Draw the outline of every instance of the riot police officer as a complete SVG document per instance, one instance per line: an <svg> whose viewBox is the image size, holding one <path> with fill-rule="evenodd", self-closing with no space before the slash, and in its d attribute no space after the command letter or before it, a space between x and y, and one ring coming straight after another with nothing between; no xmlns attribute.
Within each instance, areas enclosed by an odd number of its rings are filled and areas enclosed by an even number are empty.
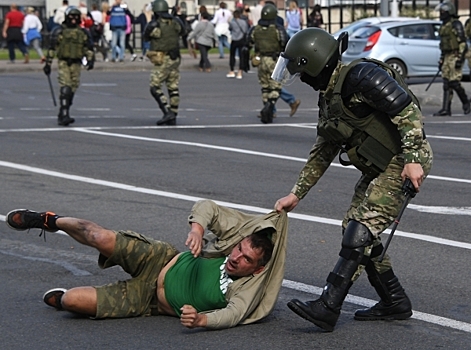
<svg viewBox="0 0 471 350"><path fill-rule="evenodd" d="M441 55L439 63L439 67L442 71L443 85L443 95L442 108L437 112L432 115L437 116L451 116L451 104L453 96L453 90L455 90L462 104L464 113L468 115L471 111L471 107L466 93L460 82L462 78L462 67L465 61L467 50L467 44L463 25L457 17L455 6L448 0L436 6L436 10L440 12L440 18L442 25L439 30Z"/></svg>
<svg viewBox="0 0 471 350"><path fill-rule="evenodd" d="M261 17L257 25L251 28L249 35L249 47L254 46L255 56L259 60L252 60L252 65L255 63L258 68L258 79L262 89L262 99L264 107L260 112L262 123L272 123L275 104L280 95L282 84L270 78L280 53L284 48L287 41L287 35L285 29L276 23L277 15L277 10L275 6L271 4L267 4L262 8Z"/></svg>
<svg viewBox="0 0 471 350"><path fill-rule="evenodd" d="M74 123L75 119L70 117L69 113L69 109L72 104L75 93L80 83L81 65L86 61L87 70L93 69L94 65L94 60L93 41L88 31L80 27L81 19L81 12L78 8L71 6L66 9L64 22L53 30L50 36L50 42L46 58L46 62L43 70L46 75L50 75L51 71L51 66L54 56L57 55L58 61L58 80L60 87L60 93L59 97L60 103L60 107L58 117L58 124L64 126Z"/></svg>
<svg viewBox="0 0 471 350"><path fill-rule="evenodd" d="M297 314L327 331L333 331L340 314L341 307L350 287L365 268L370 282L382 300L369 309L359 310L354 314L356 320L408 319L412 314L411 303L393 271L388 254L380 261L383 248L379 235L390 226L398 215L405 200L402 184L408 178L417 192L432 166L432 151L423 131L422 115L417 100L398 72L384 63L373 59L361 59L346 65L339 61L341 54L347 47L348 35L341 35L337 40L324 30L317 28L307 28L295 34L289 41L284 52L280 56L272 77L278 81L297 76L305 83L319 91L319 106L318 135L307 161L289 195L278 200L274 206L277 211L294 209L325 172L337 155L342 165L353 165L363 173L356 185L351 203L342 223L343 237L338 262L327 278L327 282L319 299L305 302L295 299L288 302L288 307Z"/></svg>
<svg viewBox="0 0 471 350"><path fill-rule="evenodd" d="M163 0L157 0L153 2L152 7L155 17L152 21L147 24L144 33L144 40L150 42L150 49L147 54L154 67L150 76L150 91L152 95L157 102L164 115L161 119L157 121L157 125L175 125L178 112L179 102L180 98L179 93L179 85L180 75L179 68L181 61L179 41L179 37L185 35L185 27L179 18L169 14L169 7L167 2ZM168 99L165 95L162 89L162 83L165 83L168 91Z"/></svg>

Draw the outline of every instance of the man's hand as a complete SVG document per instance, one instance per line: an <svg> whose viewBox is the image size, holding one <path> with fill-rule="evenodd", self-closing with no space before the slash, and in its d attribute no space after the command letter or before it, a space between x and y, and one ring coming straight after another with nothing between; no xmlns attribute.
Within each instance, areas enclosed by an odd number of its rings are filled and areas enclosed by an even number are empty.
<svg viewBox="0 0 471 350"><path fill-rule="evenodd" d="M408 177L410 179L415 188L418 194L419 188L421 185L424 179L424 172L422 167L421 164L417 163L406 163L401 174L401 177L404 182Z"/></svg>
<svg viewBox="0 0 471 350"><path fill-rule="evenodd" d="M44 67L43 68L44 73L49 76L51 73L51 65L47 63L46 63Z"/></svg>
<svg viewBox="0 0 471 350"><path fill-rule="evenodd" d="M181 323L184 326L189 328L204 327L207 325L207 317L205 314L201 314L197 313L196 309L190 305L185 305L180 309L182 313L180 317Z"/></svg>
<svg viewBox="0 0 471 350"><path fill-rule="evenodd" d="M191 230L188 234L188 237L186 241L185 240L185 245L188 247L195 258L199 256L201 252L203 244L203 241L204 229L200 224L196 223L192 222L194 223L191 223Z"/></svg>
<svg viewBox="0 0 471 350"><path fill-rule="evenodd" d="M457 61L456 59L455 65L455 69L461 69L463 64L463 61L459 59Z"/></svg>
<svg viewBox="0 0 471 350"><path fill-rule="evenodd" d="M295 208L299 202L300 201L298 197L292 193L290 193L290 194L276 201L274 209L279 213L284 209L287 212L289 212Z"/></svg>

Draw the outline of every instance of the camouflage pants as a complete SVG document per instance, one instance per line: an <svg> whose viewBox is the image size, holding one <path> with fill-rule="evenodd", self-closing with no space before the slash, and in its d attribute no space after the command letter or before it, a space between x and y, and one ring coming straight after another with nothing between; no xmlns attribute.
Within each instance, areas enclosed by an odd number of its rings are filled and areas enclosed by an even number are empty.
<svg viewBox="0 0 471 350"><path fill-rule="evenodd" d="M97 308L96 319L109 318L119 318L139 316L150 316L152 311L151 302L156 293L156 284L159 273L162 269L178 252L173 246L167 243L151 239L131 231L117 231L116 244L113 254L107 258L100 254L98 263L101 268L106 268L117 265L121 266L123 270L133 276L129 280L113 283L95 288L97 292Z"/></svg>
<svg viewBox="0 0 471 350"><path fill-rule="evenodd" d="M71 87L73 93L75 93L79 86L80 82L81 69L81 64L74 63L69 66L65 60L58 60L58 82L61 87L66 86Z"/></svg>
<svg viewBox="0 0 471 350"><path fill-rule="evenodd" d="M258 67L258 79L262 89L262 100L264 104L270 99L277 100L279 97L282 86L282 84L275 81L276 80L271 79L271 75L276 65L276 61L272 57L262 56L260 65Z"/></svg>
<svg viewBox="0 0 471 350"><path fill-rule="evenodd" d="M445 54L443 61L442 68L442 78L451 81L461 81L462 79L462 69L457 69L455 68L455 64L459 57L455 53Z"/></svg>
<svg viewBox="0 0 471 350"><path fill-rule="evenodd" d="M150 76L150 87L156 87L157 93L160 97L161 101L164 105L170 105L169 107L171 111L177 114L180 100L179 91L179 84L180 76L179 67L182 59L179 57L175 60L171 60L170 56L166 55L162 64L155 64ZM162 84L165 83L167 88L169 97L167 99L162 90Z"/></svg>
<svg viewBox="0 0 471 350"><path fill-rule="evenodd" d="M403 160L399 156L395 156L392 160L384 172L372 180L366 176L362 176L356 185L355 190L350 207L347 212L342 223L343 228L345 229L349 220L354 220L359 222L366 226L370 230L374 237L373 244L365 249L365 255L370 256L372 248L381 244L381 239L379 235L393 223L399 213L401 207L405 198L402 189L402 181L401 176L404 166ZM427 140L423 140L423 146L419 152L420 161L426 177L431 169L433 161L433 154L430 146ZM378 263L378 257L372 259L376 269L380 274L391 268L390 257L386 254L382 262ZM364 269L364 266L360 266L352 280L356 280Z"/></svg>

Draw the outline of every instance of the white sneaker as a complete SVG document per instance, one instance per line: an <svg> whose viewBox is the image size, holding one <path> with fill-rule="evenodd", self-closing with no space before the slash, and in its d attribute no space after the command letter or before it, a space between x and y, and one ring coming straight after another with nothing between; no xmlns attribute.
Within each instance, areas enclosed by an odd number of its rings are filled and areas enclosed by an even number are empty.
<svg viewBox="0 0 471 350"><path fill-rule="evenodd" d="M134 62L136 60L137 56L136 54L133 54L131 58L131 62Z"/></svg>
<svg viewBox="0 0 471 350"><path fill-rule="evenodd" d="M231 73L226 74L227 79L228 78L232 78L236 77L235 73L231 72Z"/></svg>
<svg viewBox="0 0 471 350"><path fill-rule="evenodd" d="M242 79L242 75L238 75L237 74L236 79Z"/></svg>

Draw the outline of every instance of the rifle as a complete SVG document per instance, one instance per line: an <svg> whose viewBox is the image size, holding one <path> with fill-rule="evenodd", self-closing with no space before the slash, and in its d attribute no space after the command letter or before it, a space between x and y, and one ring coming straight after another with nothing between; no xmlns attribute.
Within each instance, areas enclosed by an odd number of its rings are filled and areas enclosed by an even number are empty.
<svg viewBox="0 0 471 350"><path fill-rule="evenodd" d="M53 89L52 83L51 81L50 74L47 75L47 76L50 89L53 101L54 106L57 106L55 96Z"/></svg>
<svg viewBox="0 0 471 350"><path fill-rule="evenodd" d="M391 231L387 240L385 244L382 252L378 260L380 262L382 262L387 249L392 239L394 233L399 223L403 213L410 200L415 197L416 193L417 193L414 186L409 178L407 178L402 186L402 190L406 197L405 198L399 213L392 226Z"/></svg>
<svg viewBox="0 0 471 350"><path fill-rule="evenodd" d="M441 67L440 66L437 72L429 84L425 90L425 91L429 91L428 90L435 80L439 75L441 71Z"/></svg>

